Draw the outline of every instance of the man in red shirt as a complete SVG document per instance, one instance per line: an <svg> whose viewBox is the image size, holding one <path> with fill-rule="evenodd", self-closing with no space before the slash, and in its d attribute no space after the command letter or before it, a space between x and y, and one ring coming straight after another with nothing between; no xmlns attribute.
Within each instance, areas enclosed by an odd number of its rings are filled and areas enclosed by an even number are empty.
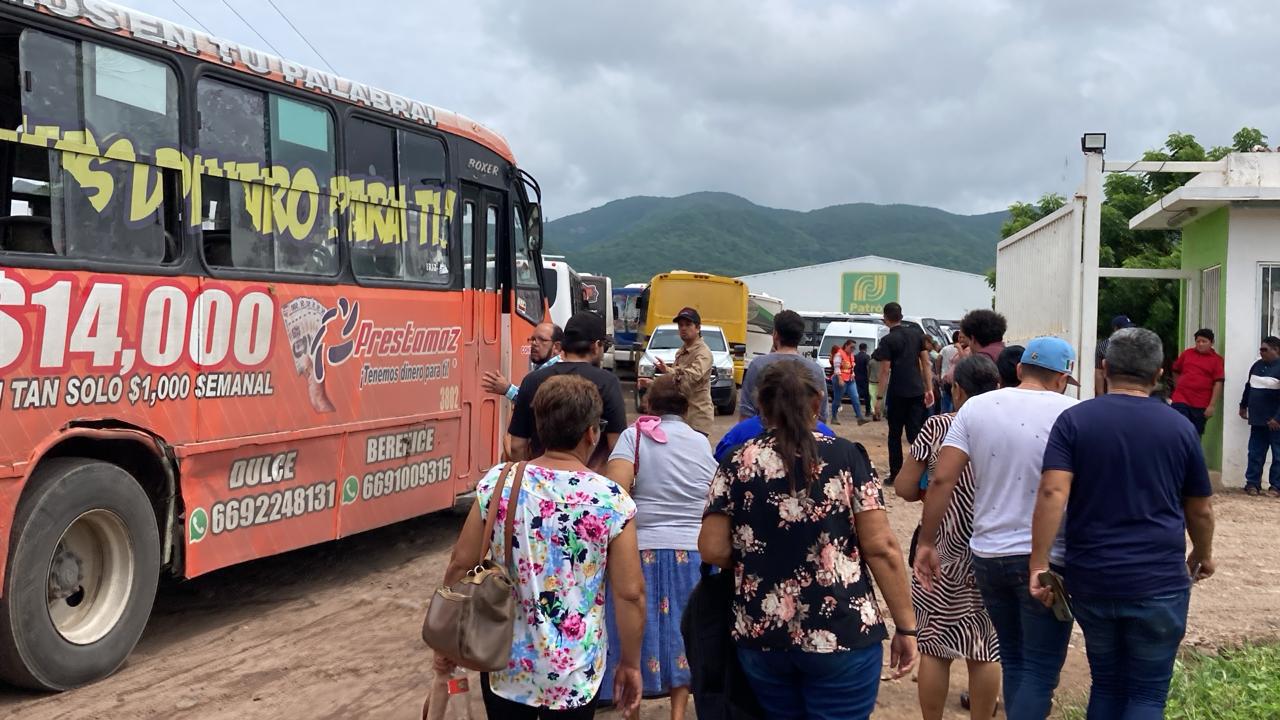
<svg viewBox="0 0 1280 720"><path fill-rule="evenodd" d="M1172 407L1192 422L1199 434L1203 436L1207 420L1212 417L1220 400L1225 377L1223 359L1213 348L1215 337L1212 329L1200 329L1195 334L1195 346L1184 351L1173 364L1172 369L1176 385L1172 398Z"/></svg>

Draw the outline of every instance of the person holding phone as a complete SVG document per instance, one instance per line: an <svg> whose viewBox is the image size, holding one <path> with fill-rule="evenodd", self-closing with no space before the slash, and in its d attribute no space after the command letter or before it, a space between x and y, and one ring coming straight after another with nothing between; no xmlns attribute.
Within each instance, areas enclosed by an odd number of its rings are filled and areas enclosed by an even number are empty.
<svg viewBox="0 0 1280 720"><path fill-rule="evenodd" d="M1191 584L1214 574L1212 490L1197 430L1177 412L1150 394L1162 374L1163 349L1158 334L1142 328L1117 329L1108 342L1103 364L1107 379L1107 394L1066 409L1056 420L1048 440L1033 521L1033 547L1029 567L1029 592L1047 606L1062 605L1062 582L1049 573L1049 552L1065 516L1065 589L1084 634L1092 678L1088 717L1162 718L1178 649L1185 631ZM1190 553L1186 553L1185 535L1193 541Z"/></svg>

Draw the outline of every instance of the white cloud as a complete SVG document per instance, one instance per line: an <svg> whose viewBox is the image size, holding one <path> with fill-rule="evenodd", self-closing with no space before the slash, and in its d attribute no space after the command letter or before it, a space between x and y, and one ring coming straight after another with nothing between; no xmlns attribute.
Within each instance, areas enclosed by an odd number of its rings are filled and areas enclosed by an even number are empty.
<svg viewBox="0 0 1280 720"><path fill-rule="evenodd" d="M460 4L275 0L343 74L475 117L506 135L522 165L540 179L551 218L632 194L674 195L699 190L729 190L766 205L804 209L845 202L903 202L934 205L958 212L984 212L1049 191L1070 192L1079 182L1078 136L1084 131L1108 131L1111 157L1132 158L1176 130L1195 133L1206 145L1225 143L1241 125L1254 125L1280 139L1280 127L1270 126L1280 104L1267 83L1280 66L1270 46L1249 29L1278 26L1280 5L1264 0L1222 6L1185 0L1047 2L908 0L900 2L690 2L659 0L643 3L479 0ZM268 39L293 59L320 64L267 3L230 0ZM223 5L183 2L217 33L253 45L262 44ZM170 0L137 0L140 10L187 22Z"/></svg>

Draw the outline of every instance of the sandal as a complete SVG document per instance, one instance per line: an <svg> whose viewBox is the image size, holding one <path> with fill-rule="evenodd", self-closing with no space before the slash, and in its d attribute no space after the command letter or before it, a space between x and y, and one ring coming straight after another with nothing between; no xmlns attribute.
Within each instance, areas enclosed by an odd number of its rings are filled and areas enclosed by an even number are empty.
<svg viewBox="0 0 1280 720"><path fill-rule="evenodd" d="M1270 497L1275 498L1280 498L1280 489L1274 488L1270 488L1267 492Z"/></svg>
<svg viewBox="0 0 1280 720"><path fill-rule="evenodd" d="M1251 486L1246 486L1244 489L1245 494L1249 496L1260 496L1261 492L1260 488Z"/></svg>

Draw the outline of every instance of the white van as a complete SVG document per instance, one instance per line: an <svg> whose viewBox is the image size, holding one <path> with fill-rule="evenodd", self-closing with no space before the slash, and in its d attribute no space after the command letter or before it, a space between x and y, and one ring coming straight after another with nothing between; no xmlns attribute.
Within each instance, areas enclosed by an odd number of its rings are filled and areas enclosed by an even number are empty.
<svg viewBox="0 0 1280 720"><path fill-rule="evenodd" d="M749 365L754 358L771 353L773 345L774 317L784 310L783 300L761 293L748 293L747 328L745 365Z"/></svg>
<svg viewBox="0 0 1280 720"><path fill-rule="evenodd" d="M856 354L859 345L866 344L868 353L872 353L882 338L888 334L889 330L882 322L878 324L868 321L847 322L846 320L828 323L819 347L816 359L827 375L831 374L830 356L833 347L841 345L847 340L853 340Z"/></svg>

